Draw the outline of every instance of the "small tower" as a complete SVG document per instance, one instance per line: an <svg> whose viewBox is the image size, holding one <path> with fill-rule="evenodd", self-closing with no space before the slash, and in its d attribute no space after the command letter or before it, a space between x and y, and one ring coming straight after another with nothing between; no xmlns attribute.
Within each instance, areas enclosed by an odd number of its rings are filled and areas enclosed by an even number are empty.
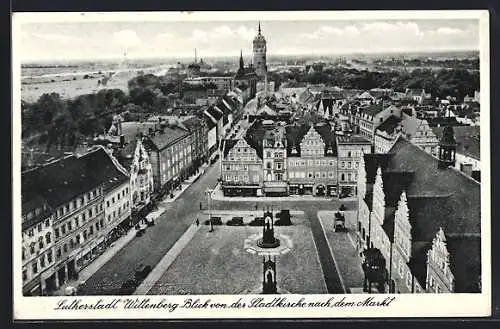
<svg viewBox="0 0 500 329"><path fill-rule="evenodd" d="M438 168L443 169L455 165L456 149L457 144L454 135L454 131L452 126L449 125L444 128L442 137L439 143L439 155Z"/></svg>
<svg viewBox="0 0 500 329"><path fill-rule="evenodd" d="M239 66L239 70L244 70L244 63L242 54L242 50L240 50L240 55Z"/></svg>
<svg viewBox="0 0 500 329"><path fill-rule="evenodd" d="M263 262L263 294L277 294L276 268L276 257L274 257L274 261L271 260L271 256L268 256L268 260L264 255Z"/></svg>

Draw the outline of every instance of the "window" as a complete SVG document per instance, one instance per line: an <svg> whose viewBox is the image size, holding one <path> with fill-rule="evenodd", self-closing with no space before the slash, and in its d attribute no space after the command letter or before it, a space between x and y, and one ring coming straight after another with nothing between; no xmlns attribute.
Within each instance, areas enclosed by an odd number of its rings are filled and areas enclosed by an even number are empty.
<svg viewBox="0 0 500 329"><path fill-rule="evenodd" d="M79 219L80 218L76 217L74 218L75 226L76 227L80 226Z"/></svg>
<svg viewBox="0 0 500 329"><path fill-rule="evenodd" d="M67 244L64 244L63 248L63 252L66 253L67 253L68 249L68 248Z"/></svg>
<svg viewBox="0 0 500 329"><path fill-rule="evenodd" d="M328 177L330 178L334 178L334 172L328 172Z"/></svg>
<svg viewBox="0 0 500 329"><path fill-rule="evenodd" d="M334 166L334 161L330 160L329 163L330 166Z"/></svg>
<svg viewBox="0 0 500 329"><path fill-rule="evenodd" d="M49 227L50 225L50 221L48 218L45 222L45 227Z"/></svg>
<svg viewBox="0 0 500 329"><path fill-rule="evenodd" d="M345 163L343 160L341 163L341 168L345 168Z"/></svg>
<svg viewBox="0 0 500 329"><path fill-rule="evenodd" d="M93 209L89 208L88 213L89 214L89 218L91 218L93 214L92 210Z"/></svg>
<svg viewBox="0 0 500 329"><path fill-rule="evenodd" d="M351 173L348 173L348 181L351 181L352 177L351 178Z"/></svg>
<svg viewBox="0 0 500 329"><path fill-rule="evenodd" d="M350 160L347 164L347 168L350 169L351 169L352 162L351 164Z"/></svg>
<svg viewBox="0 0 500 329"><path fill-rule="evenodd" d="M84 213L86 212L82 213L82 221L85 222L86 218L86 213Z"/></svg>
<svg viewBox="0 0 500 329"><path fill-rule="evenodd" d="M42 224L40 224L42 223L38 224L37 228L39 233L40 232L42 231Z"/></svg>
<svg viewBox="0 0 500 329"><path fill-rule="evenodd" d="M58 248L56 252L56 258L60 258L62 253L61 250L61 248Z"/></svg>
<svg viewBox="0 0 500 329"><path fill-rule="evenodd" d="M45 267L45 258L43 255L40 259L40 267L43 268Z"/></svg>
<svg viewBox="0 0 500 329"><path fill-rule="evenodd" d="M66 233L66 229L65 225L62 225L61 227L61 231L62 235L65 235Z"/></svg>
<svg viewBox="0 0 500 329"><path fill-rule="evenodd" d="M341 181L345 181L345 175L343 172L341 175Z"/></svg>
<svg viewBox="0 0 500 329"><path fill-rule="evenodd" d="M272 166L271 162L268 162L267 165L267 169L271 169L272 167Z"/></svg>
<svg viewBox="0 0 500 329"><path fill-rule="evenodd" d="M23 281L27 280L27 270L23 270L22 275Z"/></svg>
<svg viewBox="0 0 500 329"><path fill-rule="evenodd" d="M89 235L92 235L94 231L93 228L93 226L90 226L89 231Z"/></svg>
<svg viewBox="0 0 500 329"><path fill-rule="evenodd" d="M33 229L30 229L28 232L28 236L31 237L35 236L34 235L34 233Z"/></svg>
<svg viewBox="0 0 500 329"><path fill-rule="evenodd" d="M71 231L72 229L72 225L70 220L67 225L68 225L68 231Z"/></svg>
<svg viewBox="0 0 500 329"><path fill-rule="evenodd" d="M76 236L76 243L77 245L80 244L81 240L81 238L79 234Z"/></svg>
<svg viewBox="0 0 500 329"><path fill-rule="evenodd" d="M70 207L68 203L65 207L65 212L69 212L70 211Z"/></svg>
<svg viewBox="0 0 500 329"><path fill-rule="evenodd" d="M77 207L77 202L75 199L73 202L73 209L76 209Z"/></svg>
<svg viewBox="0 0 500 329"><path fill-rule="evenodd" d="M108 209L110 207L110 203L109 200L106 202L107 204Z"/></svg>
<svg viewBox="0 0 500 329"><path fill-rule="evenodd" d="M308 172L308 178L313 178L313 173L312 172Z"/></svg>
<svg viewBox="0 0 500 329"><path fill-rule="evenodd" d="M348 155L346 156L351 157L352 154L351 151L348 151Z"/></svg>
<svg viewBox="0 0 500 329"><path fill-rule="evenodd" d="M50 244L51 242L51 234L50 232L46 234L46 240L47 244Z"/></svg>
<svg viewBox="0 0 500 329"><path fill-rule="evenodd" d="M52 251L48 251L47 256L47 260L49 264L52 263L53 259Z"/></svg>
<svg viewBox="0 0 500 329"><path fill-rule="evenodd" d="M34 274L38 273L38 269L37 262L34 262L32 265L32 271Z"/></svg>
<svg viewBox="0 0 500 329"><path fill-rule="evenodd" d="M59 233L59 228L57 228L53 231L55 232L55 237L56 239L59 238L60 234Z"/></svg>

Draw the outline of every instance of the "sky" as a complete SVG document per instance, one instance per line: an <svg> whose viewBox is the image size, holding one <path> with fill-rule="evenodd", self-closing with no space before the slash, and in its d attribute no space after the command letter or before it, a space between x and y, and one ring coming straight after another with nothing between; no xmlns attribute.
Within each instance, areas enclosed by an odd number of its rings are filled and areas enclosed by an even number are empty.
<svg viewBox="0 0 500 329"><path fill-rule="evenodd" d="M20 56L23 61L31 60L92 59L121 58L125 52L128 58L169 58L194 57L194 49L197 49L198 57L227 56L238 56L241 49L246 57L252 54L252 41L257 32L258 21L243 21L184 21L150 22L146 21L96 22L51 22L23 23L21 27ZM267 55L311 55L361 53L460 50L479 50L479 21L475 19L420 19L410 20L386 19L380 20L261 20L262 34L267 38Z"/></svg>

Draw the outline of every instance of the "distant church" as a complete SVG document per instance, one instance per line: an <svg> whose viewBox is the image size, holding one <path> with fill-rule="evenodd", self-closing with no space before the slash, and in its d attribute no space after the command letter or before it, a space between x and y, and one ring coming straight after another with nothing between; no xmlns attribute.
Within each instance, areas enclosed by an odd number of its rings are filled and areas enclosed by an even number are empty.
<svg viewBox="0 0 500 329"><path fill-rule="evenodd" d="M249 66L245 67L242 52L240 53L239 66L238 70L234 78L235 82L235 86L243 90L247 90L247 96L251 98L255 97L257 89L257 81L264 81L267 86L267 74L266 51L267 51L265 39L261 32L260 21L258 27L258 32L253 41L253 62Z"/></svg>

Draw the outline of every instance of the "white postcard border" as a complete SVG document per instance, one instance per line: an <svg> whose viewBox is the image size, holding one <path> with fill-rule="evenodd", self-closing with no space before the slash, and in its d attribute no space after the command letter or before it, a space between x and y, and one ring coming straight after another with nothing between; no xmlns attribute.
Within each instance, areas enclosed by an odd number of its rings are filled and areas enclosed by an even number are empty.
<svg viewBox="0 0 500 329"><path fill-rule="evenodd" d="M12 118L13 136L12 158L13 170L13 307L15 320L94 319L142 319L147 318L170 319L197 318L311 318L342 317L464 317L487 316L491 314L491 268L490 159L490 83L489 14L487 10L448 10L444 11L351 11L333 12L329 11L301 12L198 12L194 13L178 12L130 13L15 13L12 18L13 70L13 114ZM130 298L149 299L153 303L162 301L183 304L187 298L205 300L210 299L212 303L225 303L230 304L240 299L248 302L256 298L264 298L266 303L272 301L276 296L254 295L156 296L87 296L65 297L22 297L21 258L21 241L20 158L21 127L20 108L21 101L20 90L20 57L21 25L30 22L105 21L188 21L207 20L214 21L259 20L357 20L396 19L402 20L431 19L478 19L480 35L481 133L481 165L482 256L482 294L420 294L386 295L282 295L292 302L296 302L303 298L308 302L320 301L324 302L333 297L332 304L345 297L345 301L362 302L370 296L382 301L387 297L395 297L388 307L293 307L289 308L275 307L222 309L218 308L183 309L179 308L172 312L164 309L127 309L119 308L112 310L56 310L58 304L64 299L69 303L79 299L81 304L96 305L100 299L102 304L108 304L114 300Z"/></svg>

